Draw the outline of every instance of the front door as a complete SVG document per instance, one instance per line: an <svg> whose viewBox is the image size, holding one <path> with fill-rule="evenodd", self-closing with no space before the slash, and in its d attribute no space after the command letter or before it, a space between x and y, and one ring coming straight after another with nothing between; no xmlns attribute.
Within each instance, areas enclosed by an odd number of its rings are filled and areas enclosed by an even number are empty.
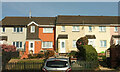
<svg viewBox="0 0 120 72"><path fill-rule="evenodd" d="M65 40L60 40L60 53L66 53L66 51Z"/></svg>
<svg viewBox="0 0 120 72"><path fill-rule="evenodd" d="M34 54L34 41L30 41L29 44L29 52L30 54L32 50Z"/></svg>

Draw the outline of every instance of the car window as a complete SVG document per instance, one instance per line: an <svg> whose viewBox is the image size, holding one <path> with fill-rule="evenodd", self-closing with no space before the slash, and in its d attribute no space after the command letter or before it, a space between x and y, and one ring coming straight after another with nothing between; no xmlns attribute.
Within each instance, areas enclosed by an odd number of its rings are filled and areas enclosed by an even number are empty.
<svg viewBox="0 0 120 72"><path fill-rule="evenodd" d="M68 66L68 62L66 61L48 61L46 64L47 67L57 68L61 68L66 67Z"/></svg>

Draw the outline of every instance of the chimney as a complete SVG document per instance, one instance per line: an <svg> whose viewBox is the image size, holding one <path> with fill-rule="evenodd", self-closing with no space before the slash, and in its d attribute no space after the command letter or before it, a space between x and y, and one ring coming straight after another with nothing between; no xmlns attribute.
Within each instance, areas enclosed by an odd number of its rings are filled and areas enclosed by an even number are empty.
<svg viewBox="0 0 120 72"><path fill-rule="evenodd" d="M33 17L31 15L31 9L29 13L29 18Z"/></svg>

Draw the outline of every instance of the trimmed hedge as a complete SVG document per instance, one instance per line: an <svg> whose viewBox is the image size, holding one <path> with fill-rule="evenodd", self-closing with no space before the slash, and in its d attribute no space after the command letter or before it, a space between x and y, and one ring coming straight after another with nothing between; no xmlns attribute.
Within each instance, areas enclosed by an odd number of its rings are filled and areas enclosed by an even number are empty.
<svg viewBox="0 0 120 72"><path fill-rule="evenodd" d="M47 58L51 57L55 55L55 52L52 50L47 50L45 53L45 58Z"/></svg>
<svg viewBox="0 0 120 72"><path fill-rule="evenodd" d="M83 60L88 61L98 61L98 57L97 52L95 49L95 48L92 47L92 45L83 45L79 46L80 48L79 47L80 51L78 53L80 54L77 56Z"/></svg>

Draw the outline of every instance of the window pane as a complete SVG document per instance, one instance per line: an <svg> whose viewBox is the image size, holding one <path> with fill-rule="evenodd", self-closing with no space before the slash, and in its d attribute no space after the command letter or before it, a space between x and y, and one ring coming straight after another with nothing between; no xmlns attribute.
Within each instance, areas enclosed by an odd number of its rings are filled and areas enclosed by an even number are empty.
<svg viewBox="0 0 120 72"><path fill-rule="evenodd" d="M31 26L31 32L35 32L35 26Z"/></svg>
<svg viewBox="0 0 120 72"><path fill-rule="evenodd" d="M5 32L5 27L3 27L3 32Z"/></svg>
<svg viewBox="0 0 120 72"><path fill-rule="evenodd" d="M23 30L22 26L20 29L21 33Z"/></svg>
<svg viewBox="0 0 120 72"><path fill-rule="evenodd" d="M22 42L20 42L20 47L22 47Z"/></svg>
<svg viewBox="0 0 120 72"><path fill-rule="evenodd" d="M19 42L16 42L16 47L19 48Z"/></svg>
<svg viewBox="0 0 120 72"><path fill-rule="evenodd" d="M14 32L16 32L16 27L14 27Z"/></svg>
<svg viewBox="0 0 120 72"><path fill-rule="evenodd" d="M53 33L53 28L43 28L43 33Z"/></svg>
<svg viewBox="0 0 120 72"><path fill-rule="evenodd" d="M89 27L89 31L92 31L92 27L90 25Z"/></svg>
<svg viewBox="0 0 120 72"><path fill-rule="evenodd" d="M73 47L76 47L76 40L73 40Z"/></svg>
<svg viewBox="0 0 120 72"><path fill-rule="evenodd" d="M73 26L73 31L75 31L75 26Z"/></svg>
<svg viewBox="0 0 120 72"><path fill-rule="evenodd" d="M13 42L14 47L15 46L15 42Z"/></svg>
<svg viewBox="0 0 120 72"><path fill-rule="evenodd" d="M106 47L106 41L104 41L104 47Z"/></svg>
<svg viewBox="0 0 120 72"><path fill-rule="evenodd" d="M75 30L79 31L79 26L76 26L77 29Z"/></svg>
<svg viewBox="0 0 120 72"><path fill-rule="evenodd" d="M66 47L65 46L64 42L62 42L62 48Z"/></svg>
<svg viewBox="0 0 120 72"><path fill-rule="evenodd" d="M17 27L17 32L19 32L19 27Z"/></svg>
<svg viewBox="0 0 120 72"><path fill-rule="evenodd" d="M30 47L33 48L33 43L30 43Z"/></svg>
<svg viewBox="0 0 120 72"><path fill-rule="evenodd" d="M65 31L65 26L62 26L62 31Z"/></svg>

